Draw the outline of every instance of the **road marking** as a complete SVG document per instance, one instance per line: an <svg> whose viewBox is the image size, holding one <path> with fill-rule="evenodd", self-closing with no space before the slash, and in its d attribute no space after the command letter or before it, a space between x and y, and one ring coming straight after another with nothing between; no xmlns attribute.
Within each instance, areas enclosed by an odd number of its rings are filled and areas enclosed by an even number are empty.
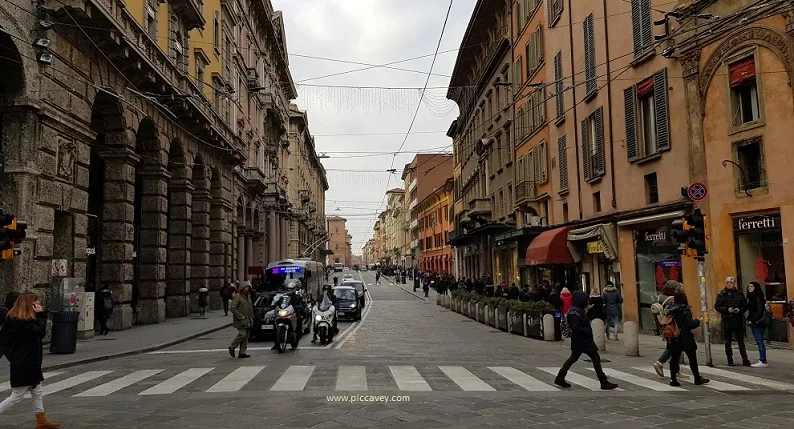
<svg viewBox="0 0 794 429"><path fill-rule="evenodd" d="M566 381L583 387L593 391L601 391L601 386L598 380L591 378L569 371L566 377ZM560 367L538 367L539 370L546 372L555 376L559 373ZM623 389L617 388L616 391L623 391Z"/></svg>
<svg viewBox="0 0 794 429"><path fill-rule="evenodd" d="M361 327L371 311L374 301L370 293L368 291L365 294L365 303L366 303L364 312L362 315L360 320L350 325L350 326L337 336L337 338L343 338L336 344L330 344L324 348L328 348L332 347L337 350L341 348L345 344L349 338L357 332L357 330ZM359 272L359 274L362 281L364 280ZM367 297L369 300L367 303ZM347 332L350 330L349 334Z"/></svg>
<svg viewBox="0 0 794 429"><path fill-rule="evenodd" d="M59 382L43 386L43 395L45 396L79 385L106 375L111 373L114 371L90 371L65 379Z"/></svg>
<svg viewBox="0 0 794 429"><path fill-rule="evenodd" d="M752 390L745 387L722 382L715 380L711 380L708 384L702 386L719 391L747 391ZM651 368L643 367L634 367L633 369L650 373L656 374L655 370ZM689 383L694 384L694 380L681 378L679 381L683 381Z"/></svg>
<svg viewBox="0 0 794 429"><path fill-rule="evenodd" d="M439 366L439 369L443 372L454 382L465 391L495 391L495 389L466 369L460 366Z"/></svg>
<svg viewBox="0 0 794 429"><path fill-rule="evenodd" d="M683 388L671 386L669 384L648 380L635 375L611 369L604 368L604 372L608 377L612 377L626 382L656 391L686 391ZM588 370L594 371L593 367Z"/></svg>
<svg viewBox="0 0 794 429"><path fill-rule="evenodd" d="M266 367L264 366L244 366L236 369L231 373L211 387L206 392L214 393L215 392L236 392L238 391L249 382L260 372Z"/></svg>
<svg viewBox="0 0 794 429"><path fill-rule="evenodd" d="M539 380L523 372L511 367L487 367L505 378L529 391L557 391L560 390Z"/></svg>
<svg viewBox="0 0 794 429"><path fill-rule="evenodd" d="M414 366L389 366L389 368L395 381L400 389L404 391L433 391L430 387L418 372Z"/></svg>
<svg viewBox="0 0 794 429"><path fill-rule="evenodd" d="M698 369L704 373L733 379L748 383L755 384L770 388L789 391L794 390L794 385L771 380L735 372L704 366L703 366Z"/></svg>
<svg viewBox="0 0 794 429"><path fill-rule="evenodd" d="M143 396L152 395L156 395L171 394L182 388L206 374L213 370L215 368L191 368L166 380L157 385L150 388L138 394Z"/></svg>
<svg viewBox="0 0 794 429"><path fill-rule="evenodd" d="M279 379L270 390L273 391L302 391L305 387L315 368L315 366L290 366Z"/></svg>
<svg viewBox="0 0 794 429"><path fill-rule="evenodd" d="M140 370L104 384L100 385L81 393L72 396L76 397L100 397L109 395L133 384L155 375L163 371L164 370L159 369L157 370Z"/></svg>
<svg viewBox="0 0 794 429"><path fill-rule="evenodd" d="M57 371L55 372L44 372L43 375L46 381L47 378L54 377L58 375L63 374L63 371ZM10 382L5 382L1 384L0 385L0 392L6 391L11 389Z"/></svg>
<svg viewBox="0 0 794 429"><path fill-rule="evenodd" d="M339 366L337 376L336 390L347 391L367 391L367 384L366 371L364 366Z"/></svg>

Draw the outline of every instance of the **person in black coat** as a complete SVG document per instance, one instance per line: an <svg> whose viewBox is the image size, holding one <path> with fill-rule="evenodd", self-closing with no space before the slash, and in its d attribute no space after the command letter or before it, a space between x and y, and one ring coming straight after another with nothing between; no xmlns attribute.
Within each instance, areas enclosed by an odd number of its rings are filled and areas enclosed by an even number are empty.
<svg viewBox="0 0 794 429"><path fill-rule="evenodd" d="M735 277L730 276L725 279L725 288L718 294L715 304L715 310L721 314L722 322L722 332L725 343L725 351L729 367L734 365L732 346L732 338L736 339L743 365L746 366L751 366L746 350L744 341L745 329L744 313L747 309L747 303L745 297L738 288Z"/></svg>
<svg viewBox="0 0 794 429"><path fill-rule="evenodd" d="M4 322L8 313L15 303L20 293L14 292L9 292L6 297L6 300L4 306L0 306L0 327Z"/></svg>
<svg viewBox="0 0 794 429"><path fill-rule="evenodd" d="M685 353L689 359L690 367L694 377L694 384L699 385L708 383L709 379L701 377L698 367L697 356L697 345L692 330L700 327L700 320L693 318L690 307L685 293L681 290L676 292L674 298L674 304L667 308L666 315L670 316L675 322L679 330L679 336L668 343L667 348L671 353L670 366L671 386L681 386L677 379L679 371L681 354Z"/></svg>
<svg viewBox="0 0 794 429"><path fill-rule="evenodd" d="M13 308L9 311L0 333L4 351L10 362L10 385L12 389L10 396L0 403L0 414L4 413L22 400L26 393L30 392L34 405L34 410L36 414L36 429L56 429L61 426L57 423L47 420L43 405L43 395L41 383L44 379L42 371L42 340L46 332L47 313L43 309L37 295L27 291L19 296Z"/></svg>
<svg viewBox="0 0 794 429"><path fill-rule="evenodd" d="M765 331L771 320L771 314L766 311L766 300L761 286L758 282L752 281L747 286L747 295L748 323L751 327L751 330L759 351L759 361L751 366L756 367L767 367L766 345L764 341L764 337Z"/></svg>
<svg viewBox="0 0 794 429"><path fill-rule="evenodd" d="M107 284L105 284L97 296L96 305L96 316L100 326L99 335L106 335L110 332L107 324L108 319L112 316L114 305L114 300L112 294Z"/></svg>
<svg viewBox="0 0 794 429"><path fill-rule="evenodd" d="M608 379L601 366L600 356L596 345L593 339L593 334L590 323L590 319L587 317L586 308L588 296L584 291L574 291L572 298L572 306L566 316L572 333L571 338L571 355L565 362L561 368L554 382L556 385L567 388L572 386L564 380L568 371L575 362L579 359L582 354L586 354L591 359L598 378L601 384L601 389L606 390L611 390L617 388L617 384L611 383Z"/></svg>

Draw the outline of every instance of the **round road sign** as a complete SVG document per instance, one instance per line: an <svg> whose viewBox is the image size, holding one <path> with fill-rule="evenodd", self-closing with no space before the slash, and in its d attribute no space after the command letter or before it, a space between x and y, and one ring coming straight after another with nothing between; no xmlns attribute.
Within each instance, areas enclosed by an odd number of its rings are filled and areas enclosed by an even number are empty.
<svg viewBox="0 0 794 429"><path fill-rule="evenodd" d="M689 196L692 200L699 201L705 199L708 193L706 185L702 183L697 182L692 184L688 187L687 191Z"/></svg>

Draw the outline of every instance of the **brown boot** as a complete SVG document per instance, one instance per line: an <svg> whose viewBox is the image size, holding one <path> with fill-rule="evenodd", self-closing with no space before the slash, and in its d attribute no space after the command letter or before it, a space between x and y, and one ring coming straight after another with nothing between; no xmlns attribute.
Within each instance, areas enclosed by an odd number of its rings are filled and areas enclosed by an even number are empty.
<svg viewBox="0 0 794 429"><path fill-rule="evenodd" d="M36 415L36 429L59 429L61 424L48 420L44 412L37 412Z"/></svg>

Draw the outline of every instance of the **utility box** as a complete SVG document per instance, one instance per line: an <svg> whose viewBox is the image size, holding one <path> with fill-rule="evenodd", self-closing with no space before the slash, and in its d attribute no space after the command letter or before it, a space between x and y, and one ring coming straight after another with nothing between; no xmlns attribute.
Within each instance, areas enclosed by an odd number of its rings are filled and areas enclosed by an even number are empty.
<svg viewBox="0 0 794 429"><path fill-rule="evenodd" d="M85 292L78 308L80 313L78 323L78 339L92 338L94 334L95 304L95 292Z"/></svg>

